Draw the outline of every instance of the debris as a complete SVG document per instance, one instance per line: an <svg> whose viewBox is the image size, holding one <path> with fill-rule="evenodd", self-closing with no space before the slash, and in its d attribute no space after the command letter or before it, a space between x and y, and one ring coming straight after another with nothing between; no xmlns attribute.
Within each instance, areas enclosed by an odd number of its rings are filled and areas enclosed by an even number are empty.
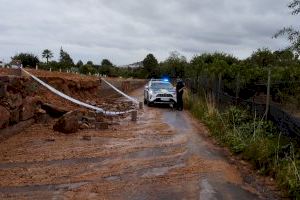
<svg viewBox="0 0 300 200"><path fill-rule="evenodd" d="M96 127L94 128L102 130L107 129L108 129L108 123L104 122L96 122L95 125Z"/></svg>
<svg viewBox="0 0 300 200"><path fill-rule="evenodd" d="M82 117L82 113L76 110L77 111L71 111L65 114L54 124L53 129L56 131L64 133L74 133L78 131L79 127L79 119L81 115Z"/></svg>
<svg viewBox="0 0 300 200"><path fill-rule="evenodd" d="M89 129L90 127L87 123L83 123L80 125L80 129Z"/></svg>
<svg viewBox="0 0 300 200"><path fill-rule="evenodd" d="M58 118L62 116L68 112L68 111L60 107L50 104L46 103L42 103L41 108L47 112L51 117Z"/></svg>
<svg viewBox="0 0 300 200"><path fill-rule="evenodd" d="M4 107L0 105L0 127L1 129L7 127L9 123L10 118L10 114L8 110Z"/></svg>
<svg viewBox="0 0 300 200"><path fill-rule="evenodd" d="M82 139L87 141L91 141L91 136L86 136L86 135L82 137Z"/></svg>

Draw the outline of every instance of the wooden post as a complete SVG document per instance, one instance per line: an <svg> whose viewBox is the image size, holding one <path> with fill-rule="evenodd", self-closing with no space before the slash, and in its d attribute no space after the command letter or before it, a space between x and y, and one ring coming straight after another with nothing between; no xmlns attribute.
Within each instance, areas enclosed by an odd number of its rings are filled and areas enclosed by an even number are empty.
<svg viewBox="0 0 300 200"><path fill-rule="evenodd" d="M268 76L267 91L266 106L265 116L266 118L268 117L270 102L270 92L271 76L271 69L269 68L268 72Z"/></svg>
<svg viewBox="0 0 300 200"><path fill-rule="evenodd" d="M143 102L139 102L139 109L143 109L144 103Z"/></svg>
<svg viewBox="0 0 300 200"><path fill-rule="evenodd" d="M135 110L131 112L131 120L133 121L137 121L137 110Z"/></svg>

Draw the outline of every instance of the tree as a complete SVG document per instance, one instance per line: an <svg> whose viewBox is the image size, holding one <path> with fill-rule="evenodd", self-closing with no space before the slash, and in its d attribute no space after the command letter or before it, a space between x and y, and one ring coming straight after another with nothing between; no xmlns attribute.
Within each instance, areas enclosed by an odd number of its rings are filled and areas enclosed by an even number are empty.
<svg viewBox="0 0 300 200"><path fill-rule="evenodd" d="M279 31L273 36L276 38L277 38L281 36L286 36L288 40L289 40L291 44L289 47L291 50L296 51L299 56L300 54L300 31L296 29L292 26L288 27L285 27ZM289 4L288 6L291 10L291 14L294 15L298 15L300 12L300 0L292 0Z"/></svg>
<svg viewBox="0 0 300 200"><path fill-rule="evenodd" d="M60 53L60 57L59 61L62 67L65 68L70 68L74 66L74 63L72 59L68 53L64 51L63 50L61 47Z"/></svg>
<svg viewBox="0 0 300 200"><path fill-rule="evenodd" d="M77 68L81 68L79 67L83 66L83 62L80 60L79 60L76 65Z"/></svg>
<svg viewBox="0 0 300 200"><path fill-rule="evenodd" d="M148 78L152 77L156 77L158 74L158 62L156 58L155 58L153 54L148 54L142 62L143 64L143 66L146 72L148 72L148 76L149 76Z"/></svg>
<svg viewBox="0 0 300 200"><path fill-rule="evenodd" d="M12 57L11 58L12 62L14 60L20 60L23 66L26 67L32 67L32 68L36 66L36 64L40 63L39 62L39 61L38 57L32 54L28 53L21 53L19 54L18 54Z"/></svg>
<svg viewBox="0 0 300 200"><path fill-rule="evenodd" d="M251 57L247 59L247 61L254 65L261 67L268 67L275 64L275 60L276 58L272 52L272 51L266 48L262 48L264 49L259 49L255 52L252 53Z"/></svg>
<svg viewBox="0 0 300 200"><path fill-rule="evenodd" d="M186 58L178 53L179 52L174 51L170 53L170 55L164 63L163 65L168 68L170 69L169 73L168 75L172 77L184 77L185 75L185 69L187 65L187 63Z"/></svg>
<svg viewBox="0 0 300 200"><path fill-rule="evenodd" d="M49 58L50 60L53 56L53 54L49 49L45 49L42 53L42 57L45 58L46 58L46 61L48 65Z"/></svg>
<svg viewBox="0 0 300 200"><path fill-rule="evenodd" d="M107 59L103 59L101 63L101 66L113 66L113 64Z"/></svg>
<svg viewBox="0 0 300 200"><path fill-rule="evenodd" d="M88 65L92 65L90 66L94 65L92 61L88 61L87 64Z"/></svg>

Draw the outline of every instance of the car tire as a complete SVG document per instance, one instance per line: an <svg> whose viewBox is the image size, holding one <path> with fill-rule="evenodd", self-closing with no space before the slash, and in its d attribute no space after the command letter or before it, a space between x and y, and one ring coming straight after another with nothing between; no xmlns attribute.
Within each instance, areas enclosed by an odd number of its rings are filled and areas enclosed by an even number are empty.
<svg viewBox="0 0 300 200"><path fill-rule="evenodd" d="M147 100L145 98L144 100L144 104L147 104Z"/></svg>
<svg viewBox="0 0 300 200"><path fill-rule="evenodd" d="M147 101L147 106L150 107L152 106L152 103L149 101Z"/></svg>

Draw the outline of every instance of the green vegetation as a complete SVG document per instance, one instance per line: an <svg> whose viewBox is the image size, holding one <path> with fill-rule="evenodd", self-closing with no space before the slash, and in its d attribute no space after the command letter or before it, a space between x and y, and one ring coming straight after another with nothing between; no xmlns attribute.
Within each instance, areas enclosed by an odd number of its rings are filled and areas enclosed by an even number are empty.
<svg viewBox="0 0 300 200"><path fill-rule="evenodd" d="M214 99L211 95L205 96L192 95L190 92L185 95L185 100L186 106L194 116L204 122L209 129L211 135L221 144L228 147L232 152L241 156L242 158L251 162L262 175L269 175L275 178L275 179L281 187L286 188L290 196L296 198L300 198L300 157L299 144L296 142L282 135L273 125L270 121L265 121L255 116L250 115L247 111L237 107L231 106L221 112L216 108Z"/></svg>
<svg viewBox="0 0 300 200"><path fill-rule="evenodd" d="M279 31L273 36L276 38L282 36L286 36L290 43L290 45L289 49L293 50L293 51L297 52L298 55L300 55L300 30L295 29L295 28L291 26L289 27L285 27ZM294 15L298 15L300 12L300 0L293 0L289 3L288 7L291 9L291 14Z"/></svg>

